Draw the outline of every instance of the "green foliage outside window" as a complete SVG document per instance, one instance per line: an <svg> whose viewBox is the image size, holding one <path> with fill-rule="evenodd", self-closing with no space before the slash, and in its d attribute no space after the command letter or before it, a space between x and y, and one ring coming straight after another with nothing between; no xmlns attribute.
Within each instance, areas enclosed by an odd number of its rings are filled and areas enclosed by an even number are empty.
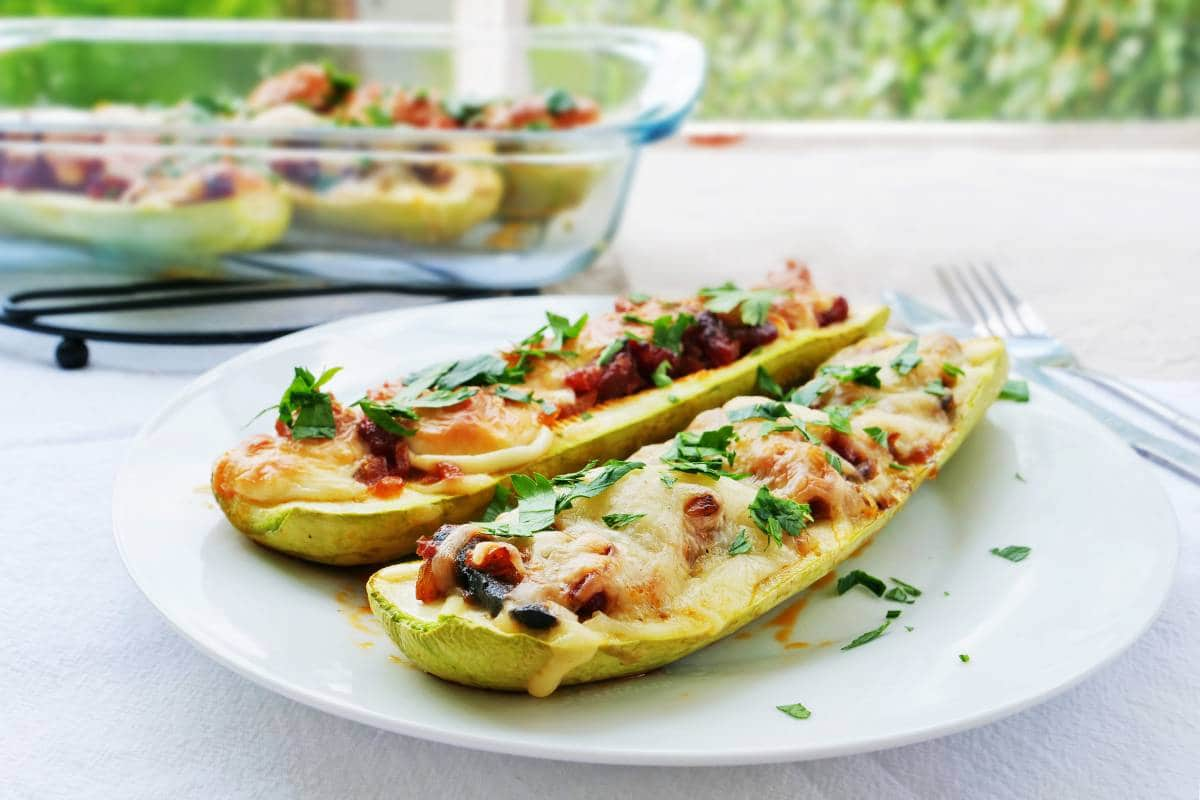
<svg viewBox="0 0 1200 800"><path fill-rule="evenodd" d="M1200 0L605 0L589 5L562 0L531 0L534 21L548 23L598 22L674 28L693 33L707 45L711 66L699 116L709 118L878 118L1039 120L1168 118L1200 115Z"/></svg>

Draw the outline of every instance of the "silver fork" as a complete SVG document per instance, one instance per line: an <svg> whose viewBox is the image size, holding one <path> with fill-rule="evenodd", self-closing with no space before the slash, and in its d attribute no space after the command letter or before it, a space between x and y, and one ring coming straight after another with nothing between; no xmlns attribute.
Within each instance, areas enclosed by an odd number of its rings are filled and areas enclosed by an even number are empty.
<svg viewBox="0 0 1200 800"><path fill-rule="evenodd" d="M1104 390L1155 418L1192 440L1200 443L1200 422L1140 390L1114 377L1083 367L1077 358L1062 342L1051 336L1045 325L1028 304L1014 293L991 264L987 263L981 269L972 263L962 267L935 266L935 272L958 316L971 325L977 335L992 335L1004 338L1015 355L1028 363L1059 368Z"/></svg>

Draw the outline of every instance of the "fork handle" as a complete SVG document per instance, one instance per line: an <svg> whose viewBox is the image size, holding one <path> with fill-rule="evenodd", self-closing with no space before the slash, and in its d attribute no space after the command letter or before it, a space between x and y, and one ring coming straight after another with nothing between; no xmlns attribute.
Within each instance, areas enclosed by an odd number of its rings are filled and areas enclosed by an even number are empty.
<svg viewBox="0 0 1200 800"><path fill-rule="evenodd" d="M1142 457L1167 468L1200 487L1200 452L1191 450L1174 442L1166 440L1115 414L1054 379L1040 368L1031 366L1025 369L1030 380L1049 389L1087 412L1123 439Z"/></svg>
<svg viewBox="0 0 1200 800"><path fill-rule="evenodd" d="M1139 408L1194 441L1200 442L1200 421L1155 398L1147 393L1115 377L1103 373L1077 366L1062 367L1062 370L1103 389L1117 397Z"/></svg>

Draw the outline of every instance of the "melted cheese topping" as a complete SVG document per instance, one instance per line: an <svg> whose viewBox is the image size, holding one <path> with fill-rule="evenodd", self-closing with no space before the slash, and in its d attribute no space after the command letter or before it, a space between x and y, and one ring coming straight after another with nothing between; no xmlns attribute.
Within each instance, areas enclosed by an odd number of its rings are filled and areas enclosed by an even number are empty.
<svg viewBox="0 0 1200 800"><path fill-rule="evenodd" d="M554 435L549 428L542 426L537 429L536 437L528 443L474 454L461 455L457 454L412 454L409 459L413 466L423 470L431 470L439 463L450 463L469 474L496 473L515 468L533 461L548 451L553 443Z"/></svg>

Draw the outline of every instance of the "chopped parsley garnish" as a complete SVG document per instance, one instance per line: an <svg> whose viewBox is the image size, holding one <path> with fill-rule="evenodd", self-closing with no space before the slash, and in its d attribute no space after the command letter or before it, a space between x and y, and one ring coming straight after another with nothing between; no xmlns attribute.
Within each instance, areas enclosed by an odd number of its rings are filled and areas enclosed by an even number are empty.
<svg viewBox="0 0 1200 800"><path fill-rule="evenodd" d="M911 604L915 603L915 598L911 598L903 588L897 586L890 589L883 595L884 599L907 604Z"/></svg>
<svg viewBox="0 0 1200 800"><path fill-rule="evenodd" d="M852 430L850 422L850 418L853 412L851 407L843 405L835 405L824 408L827 418L827 425L834 430L846 434L851 434Z"/></svg>
<svg viewBox="0 0 1200 800"><path fill-rule="evenodd" d="M627 295L628 300L636 304L642 304L647 302L651 299L648 294L637 292L632 292Z"/></svg>
<svg viewBox="0 0 1200 800"><path fill-rule="evenodd" d="M611 460L589 481L584 481L582 471L558 477L553 481L539 473L529 476L517 474L511 477L513 489L518 499L516 506L517 518L514 522L498 523L485 521L482 527L491 534L503 537L531 537L536 533L552 527L557 514L570 508L576 499L597 496L631 471L642 468L642 463Z"/></svg>
<svg viewBox="0 0 1200 800"><path fill-rule="evenodd" d="M665 486L670 487L674 486L678 479L668 473L662 473L658 476L660 480Z"/></svg>
<svg viewBox="0 0 1200 800"><path fill-rule="evenodd" d="M793 703L795 704L775 706L778 710L793 718L803 720L811 718L811 713L802 703Z"/></svg>
<svg viewBox="0 0 1200 800"><path fill-rule="evenodd" d="M724 468L726 464L732 466L735 454L728 448L736 436L732 426L727 425L717 429L700 432L683 431L676 435L671 446L661 459L664 464L674 470L687 473L702 474L715 478L735 476Z"/></svg>
<svg viewBox="0 0 1200 800"><path fill-rule="evenodd" d="M628 332L624 332L608 344L600 353L597 362L601 367L607 365L622 349L628 341L640 341L640 338Z"/></svg>
<svg viewBox="0 0 1200 800"><path fill-rule="evenodd" d="M734 409L727 414L730 421L741 421L754 418L777 419L789 417L790 413L786 405L781 402L773 402L769 403L759 403Z"/></svg>
<svg viewBox="0 0 1200 800"><path fill-rule="evenodd" d="M623 321L638 324L650 326L654 324L652 320L648 320L635 314L627 313L622 316Z"/></svg>
<svg viewBox="0 0 1200 800"><path fill-rule="evenodd" d="M550 349L557 350L562 348L565 341L577 337L582 331L588 320L588 314L584 314L572 324L567 318L547 311L546 316L550 330L552 331L553 337Z"/></svg>
<svg viewBox="0 0 1200 800"><path fill-rule="evenodd" d="M989 552L992 554L1008 560L1015 563L1023 560L1031 553L1031 547L1010 545L1002 548L992 548Z"/></svg>
<svg viewBox="0 0 1200 800"><path fill-rule="evenodd" d="M962 377L966 374L961 368L949 362L944 362L942 365L942 371L946 374L953 377Z"/></svg>
<svg viewBox="0 0 1200 800"><path fill-rule="evenodd" d="M410 399L406 399L406 405L410 408L440 408L456 405L478 394L478 389L470 387L462 387L452 390L438 389L425 396L420 396Z"/></svg>
<svg viewBox="0 0 1200 800"><path fill-rule="evenodd" d="M508 487L503 485L498 485L491 501L484 511L480 521L491 522L495 520L497 516L509 509L512 493Z"/></svg>
<svg viewBox="0 0 1200 800"><path fill-rule="evenodd" d="M1027 482L1020 472L1015 472L1014 477L1018 480L1022 482Z"/></svg>
<svg viewBox="0 0 1200 800"><path fill-rule="evenodd" d="M679 400L678 396L672 393L667 395L667 399L669 403L674 404L678 404Z"/></svg>
<svg viewBox="0 0 1200 800"><path fill-rule="evenodd" d="M684 332L695 320L690 314L681 313L676 316L666 315L660 316L653 322L652 343L676 354L682 353L682 340Z"/></svg>
<svg viewBox="0 0 1200 800"><path fill-rule="evenodd" d="M674 380L667 374L671 366L669 360L663 359L655 369L651 376L652 381L656 387L664 387L672 384Z"/></svg>
<svg viewBox="0 0 1200 800"><path fill-rule="evenodd" d="M881 637L890 625L892 621L900 615L900 610L893 609L888 611L885 617L885 621L878 627L862 634L840 649L846 651L864 645Z"/></svg>
<svg viewBox="0 0 1200 800"><path fill-rule="evenodd" d="M782 545L782 538L784 534L794 537L801 535L809 523L813 521L810 506L773 495L765 486L761 486L747 510L758 528L777 544Z"/></svg>
<svg viewBox="0 0 1200 800"><path fill-rule="evenodd" d="M493 354L484 354L455 362L436 379L436 387L443 389L453 389L468 385L489 385L499 383L516 383L524 377L524 369L510 367L506 361Z"/></svg>
<svg viewBox="0 0 1200 800"><path fill-rule="evenodd" d="M706 308L717 313L729 312L740 306L742 323L749 326L758 326L764 324L772 302L783 295L783 291L772 289L741 290L731 281L720 286L704 288L700 292L700 296L706 299Z"/></svg>
<svg viewBox="0 0 1200 800"><path fill-rule="evenodd" d="M794 391L790 399L791 402L808 407L812 407L819 401L821 396L833 388L832 382L825 378L818 378L808 382Z"/></svg>
<svg viewBox="0 0 1200 800"><path fill-rule="evenodd" d="M881 428L876 426L872 426L863 429L863 432L867 434L870 438L877 442L881 446L886 448L888 445L888 433Z"/></svg>
<svg viewBox="0 0 1200 800"><path fill-rule="evenodd" d="M895 372L900 375L907 375L921 363L923 359L917 354L918 344L918 339L912 339L905 346L890 365Z"/></svg>
<svg viewBox="0 0 1200 800"><path fill-rule="evenodd" d="M842 461L838 455L828 450L824 451L825 458L832 468L840 474L843 472Z"/></svg>
<svg viewBox="0 0 1200 800"><path fill-rule="evenodd" d="M964 663L968 663L970 661L970 657L968 654L962 653L958 655L959 660Z"/></svg>
<svg viewBox="0 0 1200 800"><path fill-rule="evenodd" d="M581 420L588 421L594 418L594 415L590 412L584 412L581 416Z"/></svg>
<svg viewBox="0 0 1200 800"><path fill-rule="evenodd" d="M395 436L407 437L415 434L415 430L403 424L400 420L416 421L419 416L412 409L406 406L397 406L390 402L378 403L364 398L353 404L361 408L366 418L383 430Z"/></svg>
<svg viewBox="0 0 1200 800"><path fill-rule="evenodd" d="M495 393L499 397L521 403L530 403L533 399L533 393L529 391L520 391L508 385L501 385L496 388Z"/></svg>
<svg viewBox="0 0 1200 800"><path fill-rule="evenodd" d="M368 124L375 127L390 127L393 123L391 116L382 108L378 105L372 104L365 108L365 112Z"/></svg>
<svg viewBox="0 0 1200 800"><path fill-rule="evenodd" d="M332 398L320 389L340 371L341 366L324 370L318 378L304 367L294 367L294 376L277 405L279 421L290 430L293 440L316 438L333 438L336 434L336 426L332 408Z"/></svg>
<svg viewBox="0 0 1200 800"><path fill-rule="evenodd" d="M641 462L634 462L611 459L603 465L599 473L588 481L576 480L568 484L561 483L563 475L554 482L560 486L556 508L559 513L570 508L576 499L595 497L610 487L627 474L646 465Z"/></svg>
<svg viewBox="0 0 1200 800"><path fill-rule="evenodd" d="M914 626L910 626L906 625L905 628L907 632L911 632L915 630Z"/></svg>
<svg viewBox="0 0 1200 800"><path fill-rule="evenodd" d="M908 583L894 577L889 577L890 580L904 591L908 596L917 597L921 596L922 591Z"/></svg>
<svg viewBox="0 0 1200 800"><path fill-rule="evenodd" d="M909 467L894 461L889 463L889 468L894 470L901 471L906 471Z"/></svg>
<svg viewBox="0 0 1200 800"><path fill-rule="evenodd" d="M551 115L558 116L570 112L576 108L576 104L572 95L567 91L561 88L551 91L546 97L546 106L547 110Z"/></svg>
<svg viewBox="0 0 1200 800"><path fill-rule="evenodd" d="M929 381L924 385L923 390L926 393L940 398L944 398L950 393L940 378Z"/></svg>
<svg viewBox="0 0 1200 800"><path fill-rule="evenodd" d="M729 547L728 552L730 556L734 556L748 553L752 550L752 545L747 535L747 529L741 528Z"/></svg>
<svg viewBox="0 0 1200 800"><path fill-rule="evenodd" d="M607 527L616 530L623 528L647 515L643 513L615 513L602 516L602 520Z"/></svg>
<svg viewBox="0 0 1200 800"><path fill-rule="evenodd" d="M427 408L440 408L456 405L474 396L479 390L471 387L463 387L453 390L438 389L425 396L417 396L417 392L422 391L418 383L402 388L390 401L378 402L364 398L352 404L361 408L368 419L384 430L396 436L409 436L415 433L414 429L406 426L403 421L412 422L420 418L414 409Z"/></svg>
<svg viewBox="0 0 1200 800"><path fill-rule="evenodd" d="M856 569L839 577L836 586L837 595L842 595L854 587L860 585L872 592L877 597L883 596L886 588L884 581L861 570Z"/></svg>
<svg viewBox="0 0 1200 800"><path fill-rule="evenodd" d="M877 365L857 365L853 366L836 364L822 367L820 371L821 375L828 375L844 383L851 382L873 388L882 388L878 375L882 368Z"/></svg>
<svg viewBox="0 0 1200 800"><path fill-rule="evenodd" d="M759 365L756 372L756 376L755 389L762 394L777 400L784 398L784 392L782 388L773 378L762 365Z"/></svg>
<svg viewBox="0 0 1200 800"><path fill-rule="evenodd" d="M238 112L237 101L224 98L220 98L209 95L196 95L190 98L191 104L205 113L212 116L227 115L232 115Z"/></svg>
<svg viewBox="0 0 1200 800"><path fill-rule="evenodd" d="M1010 400L1017 402L1028 402L1030 398L1028 383L1023 380L1011 379L1006 381L999 395L1000 399Z"/></svg>
<svg viewBox="0 0 1200 800"><path fill-rule="evenodd" d="M327 61L322 65L333 91L333 95L328 102L328 106L337 106L358 84L358 77L352 73L341 71L330 62Z"/></svg>

